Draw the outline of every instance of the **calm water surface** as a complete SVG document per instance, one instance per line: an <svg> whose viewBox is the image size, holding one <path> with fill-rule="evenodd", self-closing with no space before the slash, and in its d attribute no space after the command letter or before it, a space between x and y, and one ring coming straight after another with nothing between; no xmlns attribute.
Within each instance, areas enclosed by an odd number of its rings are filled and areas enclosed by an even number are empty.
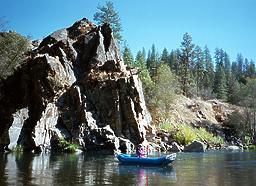
<svg viewBox="0 0 256 186"><path fill-rule="evenodd" d="M42 155L25 154L21 155L5 154L0 154L0 185L72 185L140 185L200 185L212 186L217 185L231 186L256 185L256 152L238 152L234 153L217 151L219 152L193 153L181 153L177 154L177 159L172 166L164 167L143 167L119 165L113 155L105 155L101 153L73 155L41 154Z"/></svg>

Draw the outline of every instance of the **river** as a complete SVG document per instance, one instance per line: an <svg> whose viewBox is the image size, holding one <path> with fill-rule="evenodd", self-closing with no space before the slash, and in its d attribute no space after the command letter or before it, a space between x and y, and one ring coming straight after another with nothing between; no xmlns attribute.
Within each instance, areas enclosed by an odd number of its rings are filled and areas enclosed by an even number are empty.
<svg viewBox="0 0 256 186"><path fill-rule="evenodd" d="M175 161L172 166L164 167L143 167L120 165L113 155L106 155L103 153L85 153L77 155L75 154L43 154L39 155L29 154L0 154L0 185L62 185L120 185L124 186L129 185L182 185L199 185L212 186L216 185L225 186L231 186L256 185L256 152L235 152L211 151L203 153L178 153Z"/></svg>

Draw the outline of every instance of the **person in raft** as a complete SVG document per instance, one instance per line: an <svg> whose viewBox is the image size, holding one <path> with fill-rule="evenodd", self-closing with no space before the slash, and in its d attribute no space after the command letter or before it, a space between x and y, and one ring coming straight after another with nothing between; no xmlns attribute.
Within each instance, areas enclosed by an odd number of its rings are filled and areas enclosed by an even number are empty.
<svg viewBox="0 0 256 186"><path fill-rule="evenodd" d="M145 150L144 149L142 145L138 145L138 147L136 149L136 155L140 158L142 158L146 156Z"/></svg>

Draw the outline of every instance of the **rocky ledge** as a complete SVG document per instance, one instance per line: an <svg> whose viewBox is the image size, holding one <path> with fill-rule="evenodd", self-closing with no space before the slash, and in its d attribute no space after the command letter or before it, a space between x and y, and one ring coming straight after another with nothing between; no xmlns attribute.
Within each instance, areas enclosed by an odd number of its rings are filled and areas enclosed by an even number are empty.
<svg viewBox="0 0 256 186"><path fill-rule="evenodd" d="M78 21L68 28L59 30L50 35L42 40L38 47L34 48L24 63L14 74L0 84L0 150L11 148L16 145L21 145L27 150L44 149L53 148L55 143L62 138L77 144L83 150L95 150L99 149L118 150L124 151L130 149L133 145L145 141L148 135L150 135L154 132L150 126L151 117L146 108L142 90L141 82L138 77L136 69L131 69L125 66L117 46L112 36L112 32L109 25L105 24L101 26L96 26L85 18Z"/></svg>

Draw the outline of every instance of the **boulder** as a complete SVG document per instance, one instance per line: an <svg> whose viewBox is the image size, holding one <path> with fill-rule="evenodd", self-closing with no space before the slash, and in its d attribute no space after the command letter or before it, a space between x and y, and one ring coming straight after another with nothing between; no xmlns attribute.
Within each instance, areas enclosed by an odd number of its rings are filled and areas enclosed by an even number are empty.
<svg viewBox="0 0 256 186"><path fill-rule="evenodd" d="M86 150L109 149L109 150L130 149L133 144L137 144L145 141L147 136L154 134L154 130L150 125L151 117L146 107L143 94L141 81L138 77L136 69L127 68L122 59L118 48L112 35L112 31L109 25L96 26L85 18L74 23L71 27L58 30L45 38L34 49L27 58L23 65L11 76L0 83L0 150L16 143L23 146L28 150L33 150L40 146L47 149L51 147L51 140L54 144L54 138L64 138L69 141L79 144L81 149ZM17 120L16 111L27 109L27 116L22 119ZM18 123L18 129L12 130L17 125L14 123Z"/></svg>
<svg viewBox="0 0 256 186"><path fill-rule="evenodd" d="M206 145L203 143L199 141L193 141L192 143L184 147L184 152L205 152L206 148Z"/></svg>
<svg viewBox="0 0 256 186"><path fill-rule="evenodd" d="M228 151L232 152L233 151L241 151L244 149L238 146L232 145L231 146L227 146L225 149Z"/></svg>
<svg viewBox="0 0 256 186"><path fill-rule="evenodd" d="M174 141L168 150L170 152L182 152L184 148L177 143L175 142Z"/></svg>

